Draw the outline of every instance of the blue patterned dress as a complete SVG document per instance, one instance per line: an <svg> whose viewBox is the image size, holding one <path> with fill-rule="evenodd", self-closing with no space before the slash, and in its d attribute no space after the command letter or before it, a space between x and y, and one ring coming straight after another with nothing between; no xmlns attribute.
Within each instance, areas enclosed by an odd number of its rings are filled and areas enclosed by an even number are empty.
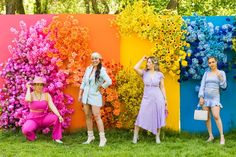
<svg viewBox="0 0 236 157"><path fill-rule="evenodd" d="M210 71L206 71L203 76L202 79L200 88L198 96L199 98L202 97L204 98L204 106L209 107L219 106L222 108L223 108L222 104L220 102L220 88L224 88L223 89L227 87L226 76L224 71L220 70L219 71L223 78L221 81L216 74L210 74Z"/></svg>

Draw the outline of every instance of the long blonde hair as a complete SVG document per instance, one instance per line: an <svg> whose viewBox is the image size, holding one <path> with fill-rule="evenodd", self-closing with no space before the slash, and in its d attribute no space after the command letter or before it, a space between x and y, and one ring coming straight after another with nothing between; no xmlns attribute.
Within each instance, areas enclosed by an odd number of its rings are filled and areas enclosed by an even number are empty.
<svg viewBox="0 0 236 157"><path fill-rule="evenodd" d="M153 56L151 56L147 58L147 62L150 58L151 61L154 65L154 69L155 71L159 71L159 64L157 58ZM146 70L150 70L147 68L147 64L146 66Z"/></svg>

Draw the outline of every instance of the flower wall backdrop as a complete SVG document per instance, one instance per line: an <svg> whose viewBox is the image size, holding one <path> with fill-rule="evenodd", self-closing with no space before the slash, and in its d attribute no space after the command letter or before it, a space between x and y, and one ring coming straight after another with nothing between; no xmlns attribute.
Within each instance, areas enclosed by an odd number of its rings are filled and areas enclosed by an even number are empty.
<svg viewBox="0 0 236 157"><path fill-rule="evenodd" d="M2 68L0 75L5 81L2 89L0 89L0 98L1 108L0 127L5 128L14 128L22 126L28 113L27 104L23 101L26 90L25 84L37 75L45 77L47 81L47 86L44 90L51 94L56 105L65 119L62 127L67 128L70 124L70 120L69 116L73 111L66 107L73 103L73 98L69 95L63 93L63 90L69 85L79 86L90 56L91 51L88 44L89 40L89 30L80 24L78 17L71 15L59 15L54 17L49 24L44 20L40 20L36 24L29 27L22 21L20 23L20 29L11 28L11 30L16 36L13 41L13 44L8 47L12 55L6 63L1 64ZM119 32L126 37L136 34L144 40L152 42L153 46L152 50L150 54L154 55L159 59L160 69L162 72L176 78L180 75L180 80L196 79L200 79L207 66L206 58L210 55L216 56L219 60L219 68L230 68L227 59L226 55L227 50L232 50L235 34L235 25L227 23L230 19L225 18L225 23L221 26L215 26L211 23L207 22L204 17L195 16L191 19L184 22L181 16L158 15L154 12L152 7L145 3L137 2L123 10L116 18L115 23L119 28ZM101 114L106 128L114 127L121 128L132 128L140 107L143 91L143 84L141 78L135 73L133 69L125 68L117 62L110 62L104 59L104 65L113 82L112 86L107 89L103 90L104 105L101 109ZM46 133L49 131L47 127L43 132Z"/></svg>
<svg viewBox="0 0 236 157"><path fill-rule="evenodd" d="M180 28L184 25L184 21L181 16L171 15L157 15L153 7L148 5L148 4L141 1L137 1L132 5L128 5L117 17L114 23L118 25L120 34L128 37L136 33L140 38L149 40L154 43L152 54L158 58L159 62L160 70L164 73L168 73L172 76L180 75L180 68L179 64L181 61L183 66L188 66L185 59L186 55L187 55L183 47L185 46L189 47L189 44L184 40L185 38L186 30L183 30Z"/></svg>
<svg viewBox="0 0 236 157"><path fill-rule="evenodd" d="M67 109L66 106L71 104L73 102L73 98L68 95L64 94L62 90L66 87L66 79L68 75L59 70L54 59L49 57L48 57L47 53L52 52L56 54L60 52L54 48L54 43L48 39L48 35L43 32L44 27L47 25L46 21L42 19L34 25L29 27L22 21L20 23L20 29L11 28L11 30L16 36L12 42L14 43L9 46L9 50L12 55L5 64L2 64L3 69L1 72L1 77L5 79L5 83L0 91L0 98L2 113L1 111L0 126L3 128L14 128L20 126L24 123L26 116L28 113L27 103L24 102L25 92L26 94L26 88L25 84L29 81L33 79L35 75L45 77L47 84L47 88L44 88L45 92L49 92L52 96L53 100L59 111L65 120L63 123L63 128L67 128L70 122L70 118L66 116L72 113L72 110Z"/></svg>
<svg viewBox="0 0 236 157"><path fill-rule="evenodd" d="M109 76L111 77L112 81L112 85L108 88L102 91L103 97L104 105L101 109L101 111L102 119L106 128L116 127L117 128L121 128L123 123L119 119L121 112L121 108L122 106L118 98L118 93L117 89L118 85L118 81L116 76L117 76L119 72L123 67L123 66L118 63L112 62L105 62L104 65L105 68L106 66L106 70Z"/></svg>
<svg viewBox="0 0 236 157"><path fill-rule="evenodd" d="M90 55L91 50L89 50L88 45L88 30L86 27L82 27L79 22L79 21L75 16L71 15L59 15L54 17L52 21L44 31L45 33L49 34L49 36L50 40L54 41L55 45L53 46L60 52L58 53L50 52L48 55L53 58L56 62L57 65L63 72L68 74L69 76L67 79L67 83L70 84L74 85L78 87L81 83L84 71L85 71L86 65L86 60Z"/></svg>
<svg viewBox="0 0 236 157"><path fill-rule="evenodd" d="M143 93L143 83L140 77L135 73L133 69L125 68L120 71L119 72L117 76L117 88L119 96L119 99L122 104L121 113L119 118L122 123L123 127L126 128L133 129L135 120L139 110Z"/></svg>
<svg viewBox="0 0 236 157"><path fill-rule="evenodd" d="M188 67L186 66L181 68L182 75L181 80L186 80L190 78L195 79L201 79L201 78L208 66L207 58L210 56L215 56L218 60L218 65L219 69L229 68L227 61L227 57L226 50L232 50L232 40L233 32L235 28L232 24L225 24L221 26L214 26L212 22L207 22L205 17L202 17L195 15L192 20L188 19L186 20L187 26L188 35L186 37L187 42L192 46L190 47L185 47L185 49L190 55L187 56ZM231 19L226 18L226 23Z"/></svg>

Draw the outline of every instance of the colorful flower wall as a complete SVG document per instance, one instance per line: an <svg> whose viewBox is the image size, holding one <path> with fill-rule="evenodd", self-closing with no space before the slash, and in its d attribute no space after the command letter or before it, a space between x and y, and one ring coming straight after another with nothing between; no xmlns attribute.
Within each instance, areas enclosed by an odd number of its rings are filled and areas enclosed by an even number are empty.
<svg viewBox="0 0 236 157"><path fill-rule="evenodd" d="M9 47L9 51L3 53L10 53L8 60L4 59L1 70L1 77L3 86L0 91L1 105L1 113L0 124L2 128L16 128L22 125L28 112L27 104L23 101L26 90L25 83L33 79L34 75L44 76L47 81L47 86L44 90L51 94L56 105L65 119L63 126L65 129L74 130L85 126L84 117L81 104L77 103L78 91L85 68L89 65L91 51L98 51L104 56L104 60L103 64L106 68L109 75L112 79L113 85L109 88L103 91L104 105L101 109L101 114L106 128L127 128L132 129L137 114L139 109L142 96L143 88L142 80L134 72L132 68L136 62L144 55L154 55L159 59L160 69L165 74L165 84L167 92L167 97L170 114L167 119L167 127L176 130L180 130L193 131L193 127L187 127L188 122L192 122L194 108L197 102L197 86L203 73L207 67L206 57L210 55L215 55L219 60L219 68L226 70L230 86L223 94L223 100L231 104L230 100L225 100L230 97L235 86L231 77L234 74L233 63L231 63L235 26L231 17L219 17L220 23L213 22L208 18L196 16L191 17L169 16L164 16L156 15L151 7L136 3L134 6L131 6L116 16L106 15L51 15L51 19L45 20L41 17L33 16L38 18L37 22L32 22L31 26L25 22L18 19L21 22L14 28L9 27L5 30L11 30L14 34L14 36L8 34L8 38L14 42L0 46L2 52L2 47ZM226 119L226 128L234 127L235 118L231 118L232 124L228 125L229 119ZM236 113L231 113L231 117L235 117ZM227 115L224 111L222 116ZM100 23L95 25L95 21ZM193 91L188 93L189 90Z"/></svg>
<svg viewBox="0 0 236 157"><path fill-rule="evenodd" d="M70 120L66 115L71 114L73 110L67 109L67 105L69 105L73 102L73 98L71 96L64 94L62 90L66 87L66 79L69 75L59 70L55 60L47 55L49 51L56 54L61 54L58 50L53 47L55 43L49 40L48 35L44 33L44 29L46 25L46 21L42 19L42 20L37 21L35 25L29 27L22 21L18 24L20 25L19 29L10 28L11 32L17 36L13 40L11 45L8 46L9 51L12 55L6 63L2 64L3 68L1 72L1 77L5 79L5 82L2 89L0 90L1 94L1 111L0 126L3 128L14 128L20 126L22 126L29 111L27 106L29 105L24 101L26 88L25 84L29 81L33 80L34 76L43 76L46 80L47 86L44 90L49 93L53 96L53 100L59 111L64 118L65 116L65 120L63 123L63 127L66 128L69 126Z"/></svg>

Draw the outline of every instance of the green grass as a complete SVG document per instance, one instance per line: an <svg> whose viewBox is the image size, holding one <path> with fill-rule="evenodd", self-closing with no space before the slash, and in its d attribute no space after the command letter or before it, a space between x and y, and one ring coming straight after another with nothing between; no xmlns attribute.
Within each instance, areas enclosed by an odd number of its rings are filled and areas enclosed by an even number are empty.
<svg viewBox="0 0 236 157"><path fill-rule="evenodd" d="M38 139L33 142L28 142L20 132L7 131L0 131L0 157L78 157L99 157L104 156L111 157L115 156L120 157L141 157L145 156L150 157L158 156L163 157L216 157L236 157L236 131L233 131L225 135L226 141L226 145L222 146L219 143L219 138L215 138L214 143L205 143L207 136L206 134L195 134L181 133L181 134L169 131L165 131L165 137L162 133L162 143L159 145L155 143L155 136L141 131L139 143L135 145L131 143L132 137L132 132L125 130L112 130L106 131L106 136L108 140L107 146L103 148L98 148L99 141L98 132L95 133L96 141L89 145L80 144L86 140L86 130L82 130L77 133L69 134L64 134L63 140L65 144L58 144L52 141L49 135L38 134Z"/></svg>

